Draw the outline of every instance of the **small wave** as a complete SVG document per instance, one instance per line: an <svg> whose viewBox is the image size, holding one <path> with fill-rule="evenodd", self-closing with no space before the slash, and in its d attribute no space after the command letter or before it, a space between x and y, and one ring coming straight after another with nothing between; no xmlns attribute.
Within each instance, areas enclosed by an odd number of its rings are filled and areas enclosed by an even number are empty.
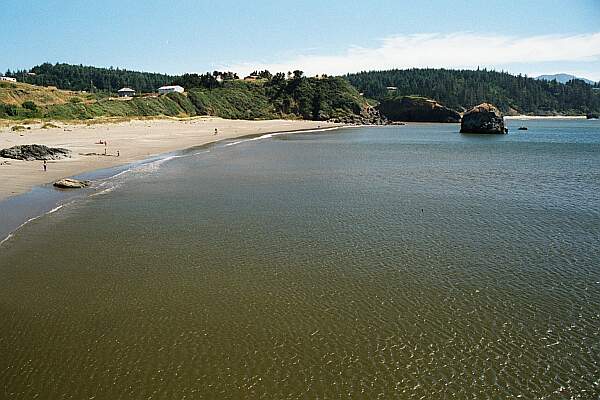
<svg viewBox="0 0 600 400"><path fill-rule="evenodd" d="M15 233L29 223L38 219L46 215L50 215L59 210L65 206L65 204L61 204L61 205L55 207L50 210L49 211L34 217L29 218L29 219L24 222L11 232L1 241L0 242L0 246L13 237Z"/></svg>
<svg viewBox="0 0 600 400"><path fill-rule="evenodd" d="M173 155L151 162L150 164L162 165L164 163L173 159L181 158L182 157L186 157L183 155Z"/></svg>
<svg viewBox="0 0 600 400"><path fill-rule="evenodd" d="M259 140L274 137L272 136L284 134L286 133L269 133L271 134L267 134L256 137L245 139L240 140L233 142L225 144L224 146L227 147L235 145L246 142Z"/></svg>
<svg viewBox="0 0 600 400"><path fill-rule="evenodd" d="M140 163L134 163L128 168L114 175L113 175L101 180L104 181L112 180L119 177L132 172L148 172L153 171L159 168L163 164L168 161L178 158L184 157L187 155L174 155L151 161Z"/></svg>
<svg viewBox="0 0 600 400"><path fill-rule="evenodd" d="M129 168L105 179L111 179L116 178L125 174L131 171L134 168Z"/></svg>
<svg viewBox="0 0 600 400"><path fill-rule="evenodd" d="M90 197L93 197L109 193L113 191L119 187L119 185L115 184L114 185L100 191L92 194L91 193Z"/></svg>
<svg viewBox="0 0 600 400"><path fill-rule="evenodd" d="M227 147L247 142L265 139L270 138L277 136L298 133L302 133L321 132L335 130L339 129L339 127L333 127L329 128L318 128L306 130L294 131L290 131L270 133L255 137L244 139L229 143L228 143L223 146Z"/></svg>

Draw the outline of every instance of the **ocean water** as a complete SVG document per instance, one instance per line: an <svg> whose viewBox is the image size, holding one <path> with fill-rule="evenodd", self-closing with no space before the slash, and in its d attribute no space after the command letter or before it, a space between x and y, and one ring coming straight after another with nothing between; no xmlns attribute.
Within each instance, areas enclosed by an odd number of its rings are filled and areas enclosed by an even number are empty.
<svg viewBox="0 0 600 400"><path fill-rule="evenodd" d="M598 121L543 121L510 121L511 134L498 136L460 135L457 125L425 124L378 128L366 127L239 140L186 151L122 169L114 177L103 177L98 189L68 198L66 205L23 226L0 246L0 399L345 399L349 398L454 399L597 399L600 393L600 127ZM0 203L5 216L20 200ZM521 124L530 130L516 131Z"/></svg>

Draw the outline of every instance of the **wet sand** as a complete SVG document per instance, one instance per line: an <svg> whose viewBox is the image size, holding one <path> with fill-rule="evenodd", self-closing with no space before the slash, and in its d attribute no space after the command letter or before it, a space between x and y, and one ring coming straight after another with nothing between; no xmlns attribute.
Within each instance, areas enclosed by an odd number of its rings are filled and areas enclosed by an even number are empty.
<svg viewBox="0 0 600 400"><path fill-rule="evenodd" d="M29 191L34 186L54 181L61 178L141 160L155 155L221 140L256 134L262 134L285 131L334 127L339 125L315 121L283 120L250 121L242 120L230 120L208 117L202 117L183 120L134 120L126 122L88 125L78 125L54 123L58 128L41 129L41 124L30 125L31 129L13 133L8 127L0 129L0 148L8 148L16 145L35 144L66 148L72 151L72 158L49 161L47 171L43 171L42 161L24 161L0 158L0 200ZM107 145L97 143L106 140ZM98 155L84 155L94 152ZM216 127L218 134L213 135Z"/></svg>

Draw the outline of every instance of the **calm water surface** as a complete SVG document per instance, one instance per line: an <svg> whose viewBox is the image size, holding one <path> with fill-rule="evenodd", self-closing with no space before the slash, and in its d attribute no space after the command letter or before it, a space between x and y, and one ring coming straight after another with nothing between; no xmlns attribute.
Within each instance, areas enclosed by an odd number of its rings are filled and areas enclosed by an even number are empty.
<svg viewBox="0 0 600 400"><path fill-rule="evenodd" d="M515 399L597 399L600 392L600 128L598 121L514 121L511 134L500 136L459 135L457 125L416 125L380 128L360 128L321 133L286 135L188 150L175 157L141 165L110 180L110 186L26 225L0 248L0 399L292 399L402 398L409 399ZM528 125L529 131L515 131L518 125Z"/></svg>

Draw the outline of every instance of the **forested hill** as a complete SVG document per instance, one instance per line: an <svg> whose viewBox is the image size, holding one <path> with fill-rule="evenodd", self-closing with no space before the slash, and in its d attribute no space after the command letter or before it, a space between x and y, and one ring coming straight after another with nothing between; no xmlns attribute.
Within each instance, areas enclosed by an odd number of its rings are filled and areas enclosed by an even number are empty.
<svg viewBox="0 0 600 400"><path fill-rule="evenodd" d="M366 97L380 100L390 96L416 95L434 99L451 108L461 111L483 102L490 102L497 105L505 114L534 114L541 115L564 114L583 114L600 111L600 90L580 80L574 80L564 84L553 81L538 80L522 76L516 76L508 73L482 70L413 69L401 70L377 71L349 74L344 77ZM394 86L398 89L388 89Z"/></svg>
<svg viewBox="0 0 600 400"><path fill-rule="evenodd" d="M155 92L157 88L170 83L174 80L173 76L156 73L131 71L117 68L101 68L89 66L64 64L56 64L44 63L29 70L13 71L7 71L6 75L14 77L23 82L43 86L54 86L60 89L80 91L103 91L114 92L123 87L129 87L139 92Z"/></svg>

